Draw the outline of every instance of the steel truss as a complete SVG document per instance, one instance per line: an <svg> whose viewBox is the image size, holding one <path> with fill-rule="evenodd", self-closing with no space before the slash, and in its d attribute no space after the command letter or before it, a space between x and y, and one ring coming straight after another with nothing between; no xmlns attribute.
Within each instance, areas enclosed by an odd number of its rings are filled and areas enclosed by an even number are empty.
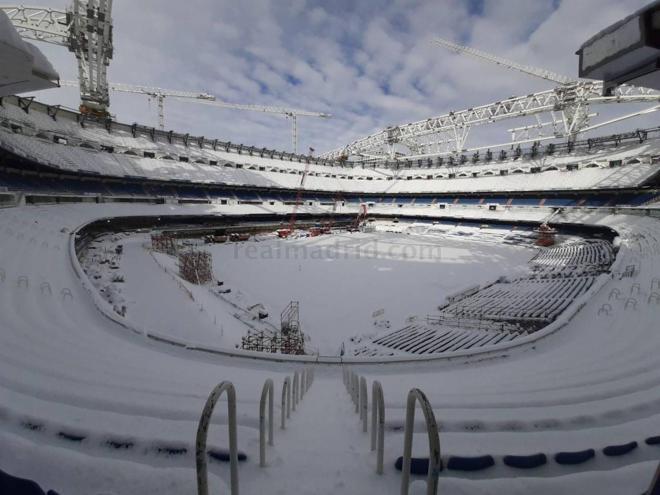
<svg viewBox="0 0 660 495"><path fill-rule="evenodd" d="M508 119L546 114L550 116L551 122L544 123L539 120L527 129L552 126L552 134L539 134L535 140L564 138L572 142L582 133L602 125L598 124L591 126L589 119L597 114L590 113L590 105L617 103L660 103L660 92L651 89L629 86L619 86L612 96L602 96L603 86L601 82L576 82L526 96L514 97L477 107L467 109L412 123L389 128L353 142L347 146L330 151L320 156L331 159L343 159L353 156L396 159L396 145L404 145L408 150L404 158L430 157L468 151L466 144L471 127L490 124ZM529 138L516 140L516 135L510 144L529 142ZM526 128L517 128L510 131L519 131ZM638 114L648 113L648 108ZM632 118L637 112L624 118ZM659 110L657 105L651 111ZM613 119L610 123L620 119Z"/></svg>
<svg viewBox="0 0 660 495"><path fill-rule="evenodd" d="M109 105L109 95L107 77L107 67L113 55L111 9L112 11L112 0L73 0L72 6L65 11L56 9L47 9L35 7L15 6L0 6L19 33L23 38L67 47L76 57L78 61L81 101L83 110L105 114Z"/></svg>

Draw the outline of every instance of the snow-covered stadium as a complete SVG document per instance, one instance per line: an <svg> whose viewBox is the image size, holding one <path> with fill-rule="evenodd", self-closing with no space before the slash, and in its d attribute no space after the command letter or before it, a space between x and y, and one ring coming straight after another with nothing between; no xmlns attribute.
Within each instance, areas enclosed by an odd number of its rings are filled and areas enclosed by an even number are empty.
<svg viewBox="0 0 660 495"><path fill-rule="evenodd" d="M660 130L648 117L660 108L660 91L622 81L575 80L438 38L436 45L551 81L551 89L387 128L320 155L297 153L297 116L330 118L329 114L235 104L241 110L280 113L294 120L293 152L163 129L163 98L190 98L232 107L208 95L108 84L105 71L112 56L111 0L76 0L68 11L0 6L0 494L276 493L280 494L539 493L654 494L660 490ZM81 109L46 103L24 93L66 85L46 57L28 39L69 47L80 66ZM108 114L109 90L148 94L160 102L161 126L124 123ZM658 2L607 28L602 34L630 41L633 24L652 46L636 62L658 64ZM512 141L470 144L471 129L512 124ZM582 65L600 56L610 64L619 55L594 49L598 35L581 48Z"/></svg>

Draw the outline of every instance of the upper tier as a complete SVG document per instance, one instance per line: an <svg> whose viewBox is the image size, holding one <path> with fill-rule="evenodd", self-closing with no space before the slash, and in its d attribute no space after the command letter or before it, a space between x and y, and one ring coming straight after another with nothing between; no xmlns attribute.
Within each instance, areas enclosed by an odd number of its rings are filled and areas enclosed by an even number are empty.
<svg viewBox="0 0 660 495"><path fill-rule="evenodd" d="M180 181L287 189L297 189L306 167L308 171L304 186L307 190L387 194L499 192L565 190L614 189L640 186L660 172L660 139L626 142L615 148L579 149L569 154L541 155L535 157L472 163L450 167L433 164L427 167L393 169L375 166L356 166L210 140L163 132L144 127L114 123L110 125L83 119L77 113L14 97L3 98L0 108L0 148L44 165L67 171L98 174L108 176Z"/></svg>

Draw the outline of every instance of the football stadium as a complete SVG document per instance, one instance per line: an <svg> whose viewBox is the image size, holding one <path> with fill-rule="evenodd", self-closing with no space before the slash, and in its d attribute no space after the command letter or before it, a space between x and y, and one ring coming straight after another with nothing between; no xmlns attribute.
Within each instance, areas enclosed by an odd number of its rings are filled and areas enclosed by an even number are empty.
<svg viewBox="0 0 660 495"><path fill-rule="evenodd" d="M398 16L389 2L299 2L272 16L249 1L242 13L230 2L209 3L189 18L178 14L197 7L172 1L136 5L118 0L61 0L47 7L0 6L0 487L1 495L216 494L660 494L660 124L660 2L611 2L599 12L598 2L521 2L516 16L497 2L404 2L409 17ZM194 90L111 82L134 59L121 77L139 84L163 77L154 60L176 43L203 51L208 19L225 20L224 32L247 30L279 35L295 48L281 63L292 66L283 83L243 74L229 61L218 70L231 75L224 95L221 82L199 91L206 67L192 56L185 73L162 82ZM364 44L343 43L352 65L309 63L320 76L317 89L297 66L318 51L331 59L333 50L315 45L333 34L338 38L359 32ZM392 57L392 71L380 86L364 86L379 57ZM378 25L387 27L381 55L367 49ZM420 74L406 94L397 80L413 66ZM156 11L182 28L174 33L147 18ZM456 27L416 31L414 22L441 23L441 16ZM288 16L308 19L314 25L293 30ZM431 91L451 84L455 91L444 100ZM152 39L149 49L132 40ZM171 64L187 63L173 52ZM65 78L73 63L78 77ZM234 63L254 63L252 54ZM254 93L232 93L253 85ZM272 73L281 61L271 55Z"/></svg>

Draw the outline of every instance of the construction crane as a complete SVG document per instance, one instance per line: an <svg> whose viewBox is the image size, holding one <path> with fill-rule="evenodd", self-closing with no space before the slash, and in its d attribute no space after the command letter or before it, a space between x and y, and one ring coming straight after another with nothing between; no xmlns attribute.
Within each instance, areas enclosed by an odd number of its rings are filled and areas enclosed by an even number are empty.
<svg viewBox="0 0 660 495"><path fill-rule="evenodd" d="M165 129L164 112L164 101L166 97L174 97L178 99L196 99L208 101L215 101L216 97L204 92L189 92L145 86L124 84L120 83L108 83L109 88L113 91L147 95L151 98L156 99L158 107L158 123L160 131ZM60 86L77 87L78 81L60 80Z"/></svg>
<svg viewBox="0 0 660 495"><path fill-rule="evenodd" d="M240 110L252 111L266 113L280 114L292 120L292 140L293 154L297 153L298 138L297 117L307 117L330 118L331 114L307 111L303 110L269 106L264 106L248 104L235 104L217 100L213 101L206 101L199 99L196 102L217 107Z"/></svg>
<svg viewBox="0 0 660 495"><path fill-rule="evenodd" d="M555 88L523 96L514 96L495 102L448 113L419 121L390 127L358 139L342 147L321 154L321 158L343 160L354 157L370 160L406 160L425 159L448 155L450 156L502 146L554 139L565 139L570 142L576 140L579 134L589 132L599 128L660 110L660 92L652 89L621 84L611 94L603 95L603 82L578 80L539 68L518 64L488 53L437 38L436 43L453 50L555 83ZM488 146L470 147L466 144L472 127L494 124L503 120L534 116L550 115L550 122L543 122L539 119L536 124L512 129L512 142L492 144ZM620 104L627 103L650 103L654 106L613 118L604 122L590 123L590 119L599 115L588 111L591 105ZM531 137L516 135L533 129L539 129L539 135ZM553 131L541 134L541 130L549 126ZM407 150L396 149L395 146L404 146Z"/></svg>
<svg viewBox="0 0 660 495"><path fill-rule="evenodd" d="M477 49L462 45L440 38L434 38L434 42L460 54L466 54L481 60L493 63L508 69L513 70L557 84L556 91L569 94L569 102L556 110L561 111L562 119L553 118L553 122L545 124L540 122L534 127L552 125L556 130L558 124L563 124L563 134L570 141L577 139L578 133L589 125L590 117L588 97L580 97L581 90L587 85L592 85L593 83L579 80L544 69L515 62Z"/></svg>
<svg viewBox="0 0 660 495"><path fill-rule="evenodd" d="M293 152L297 154L297 138L298 134L297 117L303 116L308 117L331 118L330 114L294 109L270 106L263 106L248 104L235 104L217 100L215 96L204 92L189 92L145 86L116 83L108 83L108 87L114 91L138 94L144 94L157 100L159 116L159 128L164 131L164 99L168 97L208 104L216 107L265 113L279 114L292 119L292 138ZM77 81L61 80L60 86L77 87Z"/></svg>
<svg viewBox="0 0 660 495"><path fill-rule="evenodd" d="M108 116L109 96L107 77L107 68L113 56L112 29L112 0L73 0L72 5L65 10L18 6L0 6L21 36L26 39L39 41L65 47L76 56L78 63L81 102L80 109L81 113L103 116Z"/></svg>
<svg viewBox="0 0 660 495"><path fill-rule="evenodd" d="M500 65L506 68L514 70L555 83L563 85L571 85L577 82L575 79L544 69L517 63L489 53L470 47L462 45L440 38L435 38L433 42L450 49L456 53L461 53L473 56L473 57Z"/></svg>

